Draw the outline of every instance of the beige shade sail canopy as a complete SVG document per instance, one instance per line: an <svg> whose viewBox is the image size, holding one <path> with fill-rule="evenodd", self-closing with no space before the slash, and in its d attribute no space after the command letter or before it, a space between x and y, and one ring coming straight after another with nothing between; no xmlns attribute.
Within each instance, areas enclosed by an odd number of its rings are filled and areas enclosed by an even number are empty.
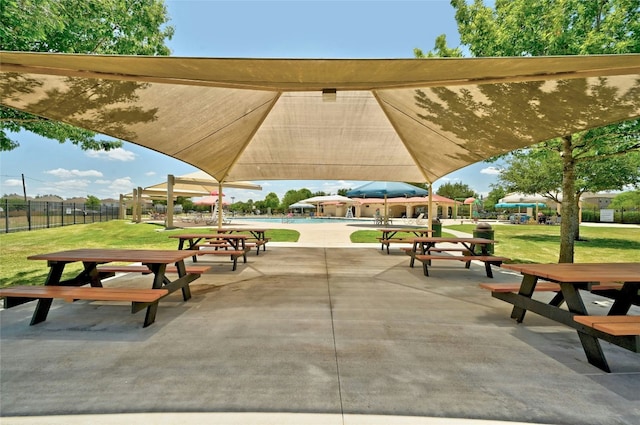
<svg viewBox="0 0 640 425"><path fill-rule="evenodd" d="M198 171L180 176L169 176L167 181L143 188L143 193L167 193L170 182L172 180L172 189L174 196L185 196L196 197L209 195L213 192L219 192L219 182L209 175L202 171ZM248 189L255 190L262 190L262 186L249 181L235 181L233 182L225 182L221 185L226 188Z"/></svg>
<svg viewBox="0 0 640 425"><path fill-rule="evenodd" d="M223 182L243 180L333 179L429 182L478 161L551 138L640 116L640 54L591 56L506 58L353 59L233 59L89 55L1 52L2 104L7 106L126 140L182 160Z"/></svg>
<svg viewBox="0 0 640 425"><path fill-rule="evenodd" d="M144 188L138 188L138 196L149 196L155 198L162 198L167 200L167 214L166 225L169 229L173 227L173 199L179 196L190 197L197 197L208 196L216 193L219 199L222 197L222 187L243 189L262 190L261 186L252 182L245 181L227 182L221 183L201 170L184 175L180 176L167 175L167 181ZM222 205L221 198L218 203ZM222 214L221 208L218 213ZM142 217L138 217L139 222ZM220 218L219 223L223 223Z"/></svg>

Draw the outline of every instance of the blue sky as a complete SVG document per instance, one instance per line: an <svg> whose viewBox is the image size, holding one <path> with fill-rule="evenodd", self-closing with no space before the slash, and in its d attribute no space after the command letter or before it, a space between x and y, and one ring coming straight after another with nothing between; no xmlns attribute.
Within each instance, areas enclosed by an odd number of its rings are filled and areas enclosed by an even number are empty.
<svg viewBox="0 0 640 425"><path fill-rule="evenodd" d="M173 56L271 58L413 58L413 48L420 48L425 52L433 48L435 38L444 32L450 46L458 46L459 38L453 10L448 0L416 1L261 1L167 0L167 6L176 35L168 43ZM27 196L54 194L67 198L92 195L102 198L117 198L120 193L130 193L134 187L144 187L166 181L166 174L183 175L197 170L192 166L130 143L125 143L122 149L109 152L85 152L69 143L62 144L27 133L16 135L21 145L17 150L2 153L0 159L0 194L22 193L22 177L24 173ZM270 192L275 192L280 198L290 189L309 188L312 192L321 191L334 193L341 188L354 188L364 183L349 181L255 181L263 187L262 191L228 189L224 192L228 201L232 196L236 201L261 200ZM453 173L434 183L435 188L444 183L460 181L481 194L489 193L491 184L496 182L496 164L479 163Z"/></svg>

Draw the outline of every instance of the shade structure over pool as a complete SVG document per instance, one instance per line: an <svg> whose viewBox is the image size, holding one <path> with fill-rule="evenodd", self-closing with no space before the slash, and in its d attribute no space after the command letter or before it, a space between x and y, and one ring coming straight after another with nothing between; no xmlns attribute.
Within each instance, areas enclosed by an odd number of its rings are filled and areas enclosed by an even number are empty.
<svg viewBox="0 0 640 425"><path fill-rule="evenodd" d="M311 204L301 202L297 202L297 203L292 204L287 208L292 209L316 209L316 206Z"/></svg>
<svg viewBox="0 0 640 425"><path fill-rule="evenodd" d="M366 181L380 180L430 183L469 164L547 139L640 116L640 54L589 56L496 58L361 59L238 59L93 55L47 53L1 52L0 82L2 105L103 133L167 154L201 169L221 182L286 179L342 179Z"/></svg>

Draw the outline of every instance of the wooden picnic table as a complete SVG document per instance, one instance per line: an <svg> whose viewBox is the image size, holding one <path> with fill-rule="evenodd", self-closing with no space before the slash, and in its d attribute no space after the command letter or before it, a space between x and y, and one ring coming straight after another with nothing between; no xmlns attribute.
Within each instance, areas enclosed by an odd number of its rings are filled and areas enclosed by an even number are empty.
<svg viewBox="0 0 640 425"><path fill-rule="evenodd" d="M266 236L266 231L269 229L259 228L230 227L224 227L220 229L213 229L220 233L249 233L252 237L252 239L247 239L246 244L255 243L256 249L256 255L259 255L261 246L263 251L266 251L266 243L270 240Z"/></svg>
<svg viewBox="0 0 640 425"><path fill-rule="evenodd" d="M433 233L433 230L422 227L413 228L409 227L398 227L396 228L380 228L376 230L381 232L381 237L377 239L381 242L381 250L387 249L387 254L389 254L389 248L392 243L403 243L408 244L412 243L414 237L425 236ZM399 233L406 233L407 235L403 237L395 237Z"/></svg>
<svg viewBox="0 0 640 425"><path fill-rule="evenodd" d="M405 251L411 257L409 266L413 267L416 259L423 263L423 273L428 277L428 265L430 265L432 260L455 260L465 262L465 268L470 268L471 261L482 261L485 266L485 270L487 277L493 278L491 265L500 265L509 258L491 255L488 250L489 246L495 244L495 240L483 238L465 237L418 237L413 239L412 249ZM463 248L457 247L451 248L438 245L443 243L461 245ZM456 256L450 255L444 255L452 252L461 253L463 254ZM477 252L476 247L480 248L480 252Z"/></svg>
<svg viewBox="0 0 640 425"><path fill-rule="evenodd" d="M523 276L518 292L504 291L492 287L492 296L515 305L510 316L519 323L523 321L526 311L531 311L576 329L589 363L605 371L610 370L598 339L602 339L635 352L640 352L640 316L627 316L632 304L640 304L640 263L561 263L557 264L503 264L503 268L520 272ZM614 301L606 316L597 320L589 319L597 316L590 316L579 290L597 291L600 287L607 287L614 282L623 282L619 289L606 292ZM540 280L558 283L560 290L558 296L548 304L531 298ZM559 308L562 302L566 302L568 310ZM599 327L597 322L607 322L607 326Z"/></svg>
<svg viewBox="0 0 640 425"><path fill-rule="evenodd" d="M237 267L237 259L242 256L245 264L247 261L246 254L250 249L246 244L247 235L224 233L192 233L188 234L169 235L170 238L174 238L179 240L178 251L185 250L192 251L191 255L193 262L197 262L197 256L202 255L228 255L232 261L232 270L235 271Z"/></svg>
<svg viewBox="0 0 640 425"><path fill-rule="evenodd" d="M132 301L132 313L147 308L144 325L146 327L154 322L158 306L159 299L181 288L185 302L191 298L189 284L200 276L199 274L187 273L184 261L191 253L172 250L103 249L79 249L45 254L40 254L26 257L30 260L46 260L50 270L44 285L27 287L21 286L11 287L0 290L0 297L5 297L5 306L11 307L38 299L38 302L32 318L31 325L45 321L54 298L60 298L70 301L82 299L109 301ZM107 288L103 287L97 265L112 262L141 263L149 268L154 275L151 289L129 288ZM83 262L83 270L76 277L66 280L61 280L66 265L75 262ZM175 264L179 278L171 280L165 275L168 264Z"/></svg>

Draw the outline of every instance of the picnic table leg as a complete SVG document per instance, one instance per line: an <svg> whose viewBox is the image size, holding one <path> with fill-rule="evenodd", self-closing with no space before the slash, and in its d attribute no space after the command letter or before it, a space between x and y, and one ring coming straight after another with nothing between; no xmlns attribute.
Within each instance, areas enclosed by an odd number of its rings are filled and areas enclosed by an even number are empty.
<svg viewBox="0 0 640 425"><path fill-rule="evenodd" d="M418 244L417 242L414 242L412 248L412 250L410 256L411 257L409 265L412 269L414 267L415 259L415 255L417 254Z"/></svg>
<svg viewBox="0 0 640 425"><path fill-rule="evenodd" d="M83 262L84 268L84 273L89 281L90 285L93 287L103 287L102 282L99 273L97 269L97 263L93 262Z"/></svg>
<svg viewBox="0 0 640 425"><path fill-rule="evenodd" d="M469 246L468 246L464 243L461 244L469 251L470 255L475 255L475 246L476 245L472 244ZM469 261L468 260L465 264L465 268L468 269L470 268L471 262ZM488 277L492 277L490 269L487 271L487 275Z"/></svg>
<svg viewBox="0 0 640 425"><path fill-rule="evenodd" d="M626 315L631 307L632 300L638 296L638 292L637 286L632 285L628 283L625 283L620 291L609 312L608 315Z"/></svg>
<svg viewBox="0 0 640 425"><path fill-rule="evenodd" d="M147 307L147 310L145 314L145 320L143 326L143 327L147 327L155 322L156 314L158 309L159 301L156 301Z"/></svg>
<svg viewBox="0 0 640 425"><path fill-rule="evenodd" d="M519 294L528 298L531 298L535 288L538 278L532 275L524 275L519 292ZM518 323L522 322L525 316L526 310L521 307L514 306L511 314L511 318L515 319Z"/></svg>
<svg viewBox="0 0 640 425"><path fill-rule="evenodd" d="M607 362L598 339L594 336L578 330L578 335L589 363L607 372L611 372ZM589 315L576 287L572 284L567 284L561 283L561 289L570 312L579 315Z"/></svg>
<svg viewBox="0 0 640 425"><path fill-rule="evenodd" d="M491 262L487 261L485 261L484 264L485 264L485 268L487 277L492 278L493 278L493 276L491 268Z"/></svg>
<svg viewBox="0 0 640 425"><path fill-rule="evenodd" d="M36 307L34 311L30 325L34 325L41 322L45 321L53 301L52 297L47 299L38 299ZM54 286L59 284L66 263L62 262L52 263L45 283L45 287L49 285Z"/></svg>
<svg viewBox="0 0 640 425"><path fill-rule="evenodd" d="M198 250L198 247L196 246L200 239L199 239L196 241L193 240L195 239L189 239L189 250ZM195 262L197 262L197 255L193 255L192 257L192 261ZM183 245L183 241L184 242L181 238L180 243L179 250L181 250Z"/></svg>
<svg viewBox="0 0 640 425"><path fill-rule="evenodd" d="M174 263L177 268L179 278L181 278L187 274L185 265L184 260ZM182 288L183 300L186 301L190 299L191 297L190 287L188 283L181 287Z"/></svg>

